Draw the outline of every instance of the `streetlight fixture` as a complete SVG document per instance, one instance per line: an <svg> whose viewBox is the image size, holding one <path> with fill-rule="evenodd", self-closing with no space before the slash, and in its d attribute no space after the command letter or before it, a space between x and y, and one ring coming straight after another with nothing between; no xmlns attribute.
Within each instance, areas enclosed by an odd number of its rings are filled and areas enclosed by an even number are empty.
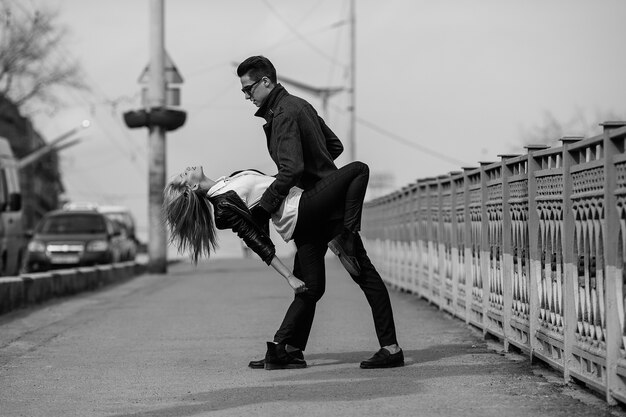
<svg viewBox="0 0 626 417"><path fill-rule="evenodd" d="M44 146L32 152L19 160L17 164L19 169L21 169L37 161L43 157L53 151L59 151L80 143L81 138L74 138L71 142L59 143L67 139L84 129L88 128L91 124L90 120L85 119L77 126L62 134L54 139Z"/></svg>

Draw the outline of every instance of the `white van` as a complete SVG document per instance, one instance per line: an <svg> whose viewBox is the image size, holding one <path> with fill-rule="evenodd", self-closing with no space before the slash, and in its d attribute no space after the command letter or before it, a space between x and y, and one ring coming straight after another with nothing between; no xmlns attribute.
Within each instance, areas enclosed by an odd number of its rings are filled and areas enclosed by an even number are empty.
<svg viewBox="0 0 626 417"><path fill-rule="evenodd" d="M17 162L7 139L0 137L0 275L6 275L13 276L18 275L25 247L26 241L23 229L22 218L22 197L19 180Z"/></svg>

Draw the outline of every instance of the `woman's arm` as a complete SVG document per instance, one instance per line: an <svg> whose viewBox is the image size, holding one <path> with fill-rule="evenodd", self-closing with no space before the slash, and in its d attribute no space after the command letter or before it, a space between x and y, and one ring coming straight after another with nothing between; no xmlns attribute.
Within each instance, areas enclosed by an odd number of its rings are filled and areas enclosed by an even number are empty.
<svg viewBox="0 0 626 417"><path fill-rule="evenodd" d="M293 275L283 262L275 256L271 260L270 264L278 273L286 279L288 283L293 289L296 294L301 293L307 290L305 283Z"/></svg>
<svg viewBox="0 0 626 417"><path fill-rule="evenodd" d="M219 230L230 229L238 235L250 249L254 251L266 264L270 265L271 261L275 254L275 247L269 236L262 231L253 220L248 208L235 191L230 190L225 193L210 197L209 200L212 204L214 209L215 225Z"/></svg>
<svg viewBox="0 0 626 417"><path fill-rule="evenodd" d="M215 222L218 229L225 229L229 228L239 236L247 246L260 256L263 261L270 265L282 276L286 279L288 283L294 290L296 294L307 290L306 289L304 282L294 276L284 264L275 256L275 248L269 236L260 231L252 219L248 209L240 198L235 192L231 190L220 195L211 197L210 200L214 207Z"/></svg>

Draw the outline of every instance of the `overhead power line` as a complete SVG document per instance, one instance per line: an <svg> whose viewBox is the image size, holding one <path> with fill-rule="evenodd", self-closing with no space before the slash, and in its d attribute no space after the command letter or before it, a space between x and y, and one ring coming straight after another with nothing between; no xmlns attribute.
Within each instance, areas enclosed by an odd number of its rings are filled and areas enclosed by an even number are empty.
<svg viewBox="0 0 626 417"><path fill-rule="evenodd" d="M441 160L459 166L467 165L464 162L405 138L364 119L357 116L355 118L356 122L389 138L421 152ZM292 24L272 6L268 0L263 0L263 2L274 15L299 39L316 52L331 62L338 65L343 66L334 56L330 56L313 44L297 30L295 26ZM328 27L334 29L349 24L349 20L341 20ZM337 47L339 42L336 42L333 55L337 55ZM337 109L342 113L346 113L344 109L339 109L335 106L332 106Z"/></svg>
<svg viewBox="0 0 626 417"><path fill-rule="evenodd" d="M467 163L454 158L420 144L416 143L412 140L405 138L358 116L356 118L356 122L384 136L424 153L428 154L441 160L458 166L467 166ZM346 110L335 105L331 107L338 112L344 114L348 112Z"/></svg>
<svg viewBox="0 0 626 417"><path fill-rule="evenodd" d="M357 116L357 122L385 136L405 145L416 149L446 162L454 164L458 166L465 166L467 163L448 156L444 154L421 145L391 132L364 119Z"/></svg>
<svg viewBox="0 0 626 417"><path fill-rule="evenodd" d="M263 0L263 2L278 19L296 36L305 44L321 56L333 63L337 65L343 66L343 64L335 59L335 58L329 55L321 49L316 46L303 35L285 18L270 4L268 0Z"/></svg>

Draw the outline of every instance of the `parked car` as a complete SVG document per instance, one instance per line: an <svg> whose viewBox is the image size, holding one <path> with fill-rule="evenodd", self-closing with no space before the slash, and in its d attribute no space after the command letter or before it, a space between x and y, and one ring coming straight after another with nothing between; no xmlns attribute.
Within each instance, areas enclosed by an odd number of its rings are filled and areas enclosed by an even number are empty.
<svg viewBox="0 0 626 417"><path fill-rule="evenodd" d="M138 250L139 242L135 234L135 222L133 217L128 208L123 206L111 205L102 205L91 202L67 202L62 209L71 211L80 210L93 210L105 214L107 218L113 222L115 228L119 230L123 238L121 245L121 250L120 261L130 261L135 260Z"/></svg>
<svg viewBox="0 0 626 417"><path fill-rule="evenodd" d="M45 271L50 269L111 263L121 261L125 240L120 227L116 225L102 213L95 210L84 209L82 210L56 210L48 213L40 220L33 233L25 254L24 269L27 272Z"/></svg>
<svg viewBox="0 0 626 417"><path fill-rule="evenodd" d="M106 215L108 218L121 227L121 231L125 238L124 247L122 255L122 260L134 260L138 251L138 247L139 243L135 233L135 223L134 218L128 209L124 206L106 205L99 205L97 208L98 211Z"/></svg>

